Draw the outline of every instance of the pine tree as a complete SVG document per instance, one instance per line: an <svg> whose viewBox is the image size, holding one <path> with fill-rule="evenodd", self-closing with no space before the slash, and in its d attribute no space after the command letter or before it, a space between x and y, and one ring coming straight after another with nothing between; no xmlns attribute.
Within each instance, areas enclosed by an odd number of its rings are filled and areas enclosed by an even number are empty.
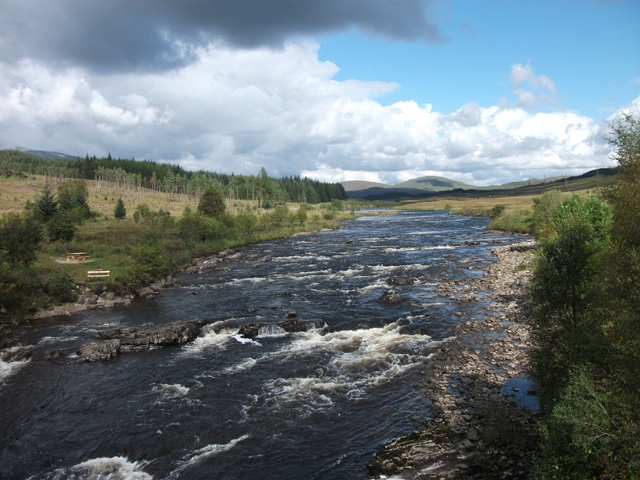
<svg viewBox="0 0 640 480"><path fill-rule="evenodd" d="M120 197L117 201L114 211L114 215L116 219L122 219L126 217L126 209L123 202L121 198Z"/></svg>

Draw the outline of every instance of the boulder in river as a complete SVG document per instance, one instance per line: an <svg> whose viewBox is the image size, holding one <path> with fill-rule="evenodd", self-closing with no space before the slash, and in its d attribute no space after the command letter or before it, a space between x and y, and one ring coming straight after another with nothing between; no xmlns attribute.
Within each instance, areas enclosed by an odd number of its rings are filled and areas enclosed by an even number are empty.
<svg viewBox="0 0 640 480"><path fill-rule="evenodd" d="M168 324L117 328L105 330L98 335L101 341L85 344L75 352L82 361L91 361L108 360L116 356L120 353L148 350L151 346L163 346L179 345L193 340L198 336L200 329L212 321L203 319L198 319L184 322L177 321Z"/></svg>
<svg viewBox="0 0 640 480"><path fill-rule="evenodd" d="M406 276L395 276L387 279L387 282L389 285L398 286L412 285L414 284L416 280L414 277Z"/></svg>
<svg viewBox="0 0 640 480"><path fill-rule="evenodd" d="M309 320L305 321L298 318L291 318L275 325L288 333L302 332L318 328L322 328L326 326L325 322L321 320ZM238 333L245 338L253 338L259 335L261 328L273 324L253 323L252 323L241 326Z"/></svg>
<svg viewBox="0 0 640 480"><path fill-rule="evenodd" d="M405 299L400 293L394 290L388 290L379 298L378 303L385 305L397 305L403 302Z"/></svg>

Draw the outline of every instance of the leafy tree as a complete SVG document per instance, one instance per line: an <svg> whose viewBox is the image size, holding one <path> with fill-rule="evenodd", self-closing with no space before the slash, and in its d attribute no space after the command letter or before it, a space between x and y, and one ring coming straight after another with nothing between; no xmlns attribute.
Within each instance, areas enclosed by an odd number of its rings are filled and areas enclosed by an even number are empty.
<svg viewBox="0 0 640 480"><path fill-rule="evenodd" d="M224 213L225 209L224 199L220 192L213 188L207 188L203 193L197 208L198 211L207 216L212 217L217 217Z"/></svg>
<svg viewBox="0 0 640 480"><path fill-rule="evenodd" d="M60 212L49 220L47 224L47 234L51 242L59 240L62 242L66 250L68 244L74 236L76 231L76 228L70 215L64 212Z"/></svg>
<svg viewBox="0 0 640 480"><path fill-rule="evenodd" d="M281 226L285 222L288 217L289 213L288 207L285 205L278 205L270 214L272 221L273 225L277 227Z"/></svg>
<svg viewBox="0 0 640 480"><path fill-rule="evenodd" d="M116 205L114 209L114 217L117 219L122 219L126 217L126 209L123 202L121 198L118 198Z"/></svg>
<svg viewBox="0 0 640 480"><path fill-rule="evenodd" d="M251 239L258 223L258 219L255 213L250 210L246 210L236 215L236 222L238 226L244 235Z"/></svg>
<svg viewBox="0 0 640 480"><path fill-rule="evenodd" d="M599 271L599 255L606 250L608 242L608 230L609 210L606 204L592 196L585 200L575 196L560 204L553 217L551 234L541 239L531 289L531 297L535 306L532 327L540 349L534 355L538 369L538 375L552 387L561 384L569 366L579 358L585 358L596 351L591 347L601 339L600 332L585 313L593 297L592 293Z"/></svg>
<svg viewBox="0 0 640 480"><path fill-rule="evenodd" d="M36 254L39 244L42 239L42 228L32 215L27 215L21 216L14 213L9 213L0 218L0 251L6 252L6 260L14 265L21 264L28 266L36 259Z"/></svg>
<svg viewBox="0 0 640 480"><path fill-rule="evenodd" d="M295 221L299 222L301 226L302 226L307 219L308 215L308 208L305 204L301 204L297 211L294 215Z"/></svg>
<svg viewBox="0 0 640 480"><path fill-rule="evenodd" d="M355 214L356 211L359 207L358 201L356 199L352 198L348 200L347 205L348 208L351 214Z"/></svg>
<svg viewBox="0 0 640 480"><path fill-rule="evenodd" d="M554 213L562 201L562 193L558 190L550 190L545 192L540 196L533 198L534 206L533 220L534 222L534 233L538 236L543 236L549 234L552 228L553 218Z"/></svg>

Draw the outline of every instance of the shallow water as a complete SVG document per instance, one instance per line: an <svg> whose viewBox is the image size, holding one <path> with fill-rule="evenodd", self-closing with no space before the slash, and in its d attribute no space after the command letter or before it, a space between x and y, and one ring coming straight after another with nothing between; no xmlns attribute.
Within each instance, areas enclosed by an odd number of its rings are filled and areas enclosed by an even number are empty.
<svg viewBox="0 0 640 480"><path fill-rule="evenodd" d="M262 478L310 478L337 479L365 477L367 462L383 444L420 427L419 419L430 417L417 385L433 351L454 335L458 310L481 318L485 301L457 305L434 295L438 282L481 276L494 259L489 251L496 246L514 242L516 237L485 230L487 219L449 216L441 213L405 212L395 216L362 218L344 223L340 230L269 242L240 249L245 260L224 262L225 272L211 269L199 274L178 276L183 286L166 290L153 299L139 300L127 307L95 311L36 323L22 331L21 346L0 355L0 476L11 478ZM11 353L76 346L92 340L98 331L116 326L166 323L199 317L216 319L194 342L183 346L122 355L105 363L75 363L73 359L45 362L9 360ZM376 301L388 289L387 278L406 275L417 278L415 285L395 287L407 300L399 306L382 306ZM322 320L327 327L289 335L275 326L291 310L304 320ZM238 336L239 326L256 321L267 325L254 340ZM473 263L459 263L472 257Z"/></svg>

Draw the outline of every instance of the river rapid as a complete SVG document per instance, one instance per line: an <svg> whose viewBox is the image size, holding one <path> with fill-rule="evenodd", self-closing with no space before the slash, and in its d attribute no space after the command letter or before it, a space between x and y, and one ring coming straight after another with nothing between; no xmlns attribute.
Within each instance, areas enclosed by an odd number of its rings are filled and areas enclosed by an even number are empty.
<svg viewBox="0 0 640 480"><path fill-rule="evenodd" d="M420 428L431 415L419 387L432 353L454 337L461 318L483 318L488 299L461 304L435 294L438 283L482 276L494 259L491 249L519 240L514 236L485 229L488 219L452 216L431 212L404 212L394 216L364 217L343 223L340 229L243 247L238 258L229 259L199 273L178 275L181 286L167 289L154 298L134 301L131 305L41 320L16 331L17 344L0 355L0 477L46 479L88 478L133 479L339 479L367 477L367 463L384 444ZM109 362L81 363L72 355L53 361L28 361L29 354L44 349L71 349L93 340L99 331L115 327L165 323L196 318L214 319L195 341L182 346L123 354ZM303 320L318 320L324 327L288 334L276 326L290 311ZM391 288L401 293L406 301L394 306L379 304L378 299ZM238 335L241 325L258 322L265 325L253 340ZM387 278L406 275L417 279L413 285L389 287Z"/></svg>

